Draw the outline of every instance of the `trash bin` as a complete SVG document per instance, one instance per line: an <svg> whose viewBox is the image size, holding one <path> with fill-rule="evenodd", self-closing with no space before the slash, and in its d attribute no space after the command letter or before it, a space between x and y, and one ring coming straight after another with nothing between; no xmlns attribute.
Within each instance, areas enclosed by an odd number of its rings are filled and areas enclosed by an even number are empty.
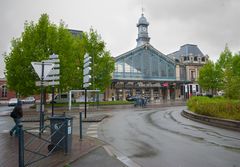
<svg viewBox="0 0 240 167"><path fill-rule="evenodd" d="M72 141L72 122L73 118L68 116L53 116L48 119L50 119L51 133L51 144L48 149L49 149L50 152L55 146L57 146L54 150L64 149L65 153L67 153L71 151Z"/></svg>

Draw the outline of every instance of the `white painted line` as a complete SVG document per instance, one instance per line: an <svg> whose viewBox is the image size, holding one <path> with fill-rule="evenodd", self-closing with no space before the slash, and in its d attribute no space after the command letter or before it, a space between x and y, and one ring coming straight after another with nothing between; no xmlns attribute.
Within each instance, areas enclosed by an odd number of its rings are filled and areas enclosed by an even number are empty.
<svg viewBox="0 0 240 167"><path fill-rule="evenodd" d="M87 131L86 134L97 134L97 131Z"/></svg>
<svg viewBox="0 0 240 167"><path fill-rule="evenodd" d="M126 156L125 156L117 150L111 146L109 145L108 145L106 146L108 151L106 152L110 152L109 155L115 155L118 160L119 160L127 166L130 167L142 167L130 159Z"/></svg>
<svg viewBox="0 0 240 167"><path fill-rule="evenodd" d="M9 133L11 131L9 130L4 130L1 132L5 133Z"/></svg>
<svg viewBox="0 0 240 167"><path fill-rule="evenodd" d="M97 130L99 128L97 127L89 127L88 130Z"/></svg>
<svg viewBox="0 0 240 167"><path fill-rule="evenodd" d="M93 125L89 125L89 127L98 127L100 125L96 124L91 124Z"/></svg>
<svg viewBox="0 0 240 167"><path fill-rule="evenodd" d="M103 147L108 154L109 156L113 157L114 155L110 150L107 145L104 145Z"/></svg>
<svg viewBox="0 0 240 167"><path fill-rule="evenodd" d="M98 138L98 135L87 135L91 137Z"/></svg>

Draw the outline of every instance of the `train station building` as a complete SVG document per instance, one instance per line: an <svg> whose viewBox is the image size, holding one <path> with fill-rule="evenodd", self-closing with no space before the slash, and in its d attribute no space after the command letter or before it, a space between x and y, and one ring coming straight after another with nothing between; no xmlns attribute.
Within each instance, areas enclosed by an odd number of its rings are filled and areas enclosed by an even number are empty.
<svg viewBox="0 0 240 167"><path fill-rule="evenodd" d="M181 46L179 50L170 54L164 54L155 48L150 43L150 39L148 29L149 23L143 13L138 21L137 25L138 35L136 40L137 44L135 48L120 55L115 58L115 70L113 74L111 87L105 92L105 100L125 100L127 96L143 96L148 98L152 101L182 99L201 92L200 88L196 81L199 74L199 69L208 61L208 56L203 54L197 45L187 44Z"/></svg>

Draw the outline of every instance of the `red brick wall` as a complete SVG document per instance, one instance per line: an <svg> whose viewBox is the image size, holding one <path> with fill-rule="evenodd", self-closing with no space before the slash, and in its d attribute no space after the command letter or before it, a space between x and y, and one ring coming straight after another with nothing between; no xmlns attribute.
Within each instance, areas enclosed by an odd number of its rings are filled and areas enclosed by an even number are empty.
<svg viewBox="0 0 240 167"><path fill-rule="evenodd" d="M13 91L9 91L11 90L7 89L7 96L5 97L4 98L2 93L3 91L2 87L7 85L6 81L7 83L6 79L0 79L0 100L9 100L11 98L16 97L16 93Z"/></svg>

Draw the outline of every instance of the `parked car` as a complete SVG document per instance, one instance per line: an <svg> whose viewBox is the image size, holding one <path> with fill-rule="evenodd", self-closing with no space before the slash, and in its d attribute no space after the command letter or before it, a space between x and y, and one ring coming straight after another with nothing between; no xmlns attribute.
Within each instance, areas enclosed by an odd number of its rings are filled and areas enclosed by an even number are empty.
<svg viewBox="0 0 240 167"><path fill-rule="evenodd" d="M61 94L57 94L54 98L54 103L68 103L69 101L69 94L68 93L65 93ZM75 97L74 99L74 94L70 95L72 96L71 99L72 102L76 102ZM52 101L49 102L52 103Z"/></svg>
<svg viewBox="0 0 240 167"><path fill-rule="evenodd" d="M133 96L132 96L128 95L126 98L127 101L134 101L139 97Z"/></svg>
<svg viewBox="0 0 240 167"><path fill-rule="evenodd" d="M8 102L8 106L16 106L18 102L18 99L16 98L11 98Z"/></svg>
<svg viewBox="0 0 240 167"><path fill-rule="evenodd" d="M34 97L28 97L22 100L23 105L24 104L32 104L36 102L34 101L36 101Z"/></svg>

